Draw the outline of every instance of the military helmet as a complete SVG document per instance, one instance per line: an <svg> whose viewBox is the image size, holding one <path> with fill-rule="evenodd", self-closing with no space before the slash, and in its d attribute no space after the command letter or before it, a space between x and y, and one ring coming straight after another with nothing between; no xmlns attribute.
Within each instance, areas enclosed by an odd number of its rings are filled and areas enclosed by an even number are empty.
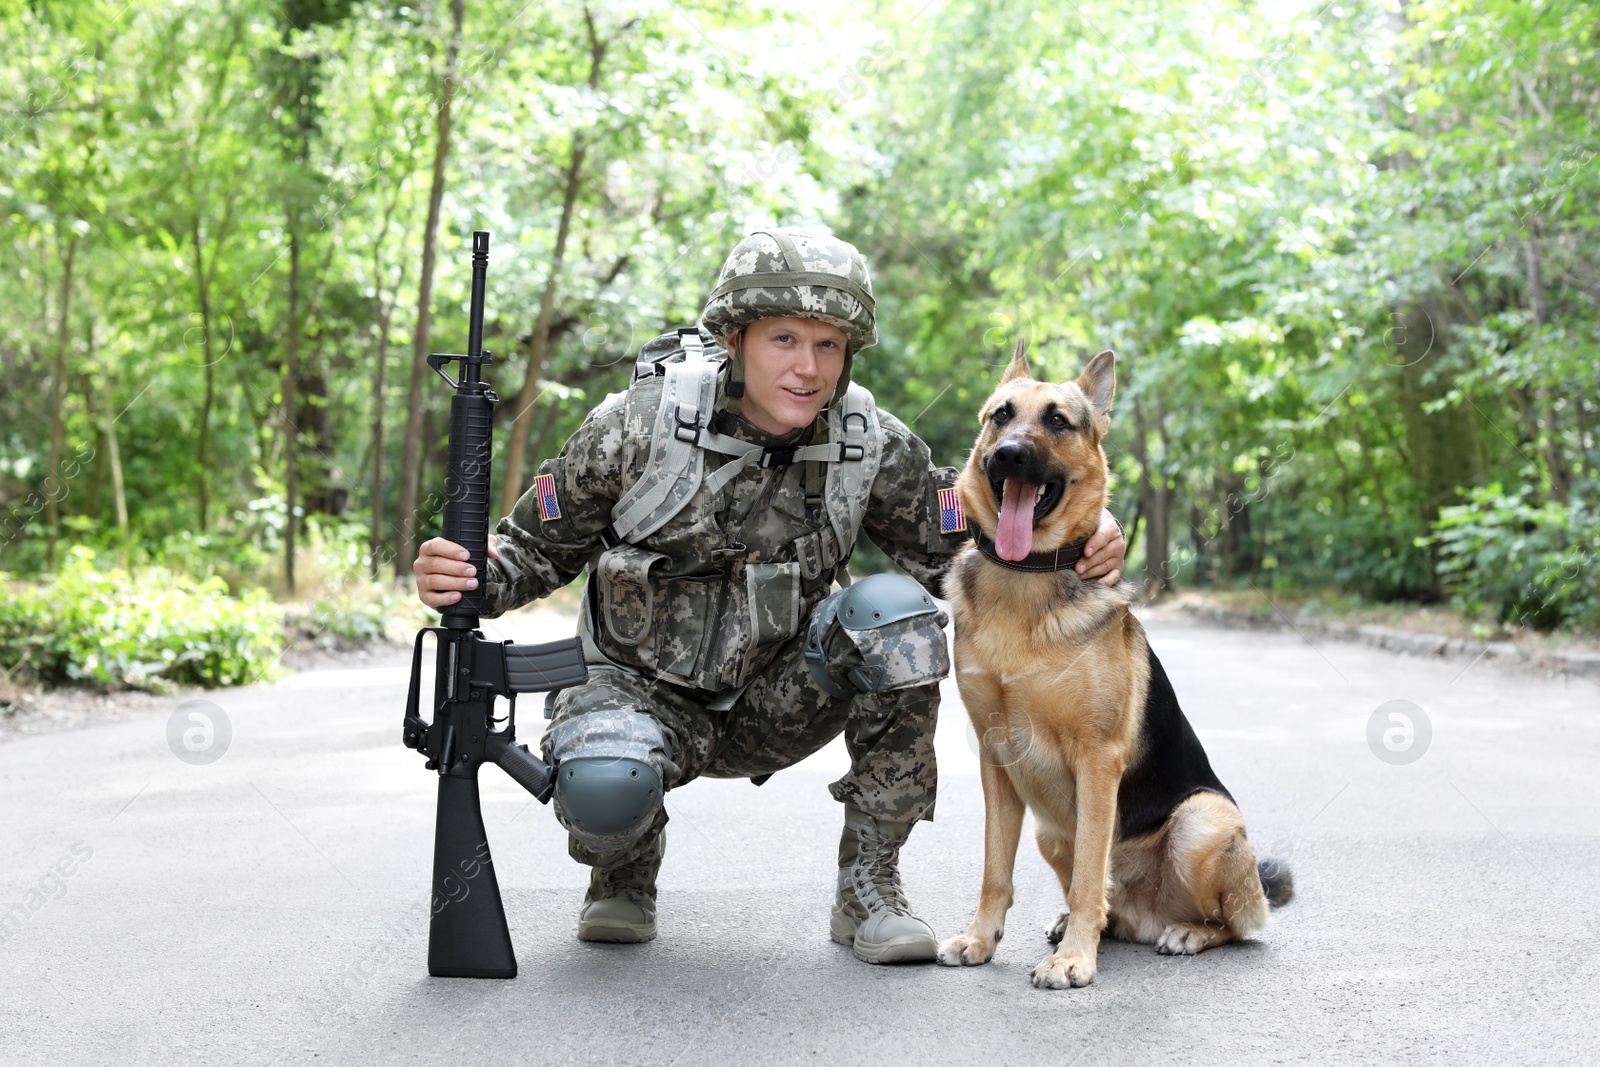
<svg viewBox="0 0 1600 1067"><path fill-rule="evenodd" d="M723 265L717 284L702 312L701 324L714 335L722 338L765 317L794 317L816 319L838 327L847 335L847 355L876 344L874 300L866 262L856 247L832 235L800 229L787 228L753 232L736 246Z"/></svg>

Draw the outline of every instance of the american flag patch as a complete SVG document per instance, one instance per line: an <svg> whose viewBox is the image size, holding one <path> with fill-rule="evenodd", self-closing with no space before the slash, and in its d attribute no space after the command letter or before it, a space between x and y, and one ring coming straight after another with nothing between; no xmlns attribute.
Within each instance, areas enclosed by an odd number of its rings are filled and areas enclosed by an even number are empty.
<svg viewBox="0 0 1600 1067"><path fill-rule="evenodd" d="M556 494L554 476L550 474L541 474L536 476L534 486L538 502L541 521L547 521L560 518L561 513Z"/></svg>
<svg viewBox="0 0 1600 1067"><path fill-rule="evenodd" d="M953 488L938 490L940 513L941 532L946 533L964 532L966 528L965 516L959 497L958 489Z"/></svg>

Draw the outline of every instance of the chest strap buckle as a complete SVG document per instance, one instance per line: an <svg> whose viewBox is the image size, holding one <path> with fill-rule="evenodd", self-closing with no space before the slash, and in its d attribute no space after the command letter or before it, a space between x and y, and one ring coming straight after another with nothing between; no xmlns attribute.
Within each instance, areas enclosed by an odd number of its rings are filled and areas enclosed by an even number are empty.
<svg viewBox="0 0 1600 1067"><path fill-rule="evenodd" d="M759 466L763 468L769 468L777 466L791 465L795 460L798 446L793 445L784 447L771 447L764 449Z"/></svg>

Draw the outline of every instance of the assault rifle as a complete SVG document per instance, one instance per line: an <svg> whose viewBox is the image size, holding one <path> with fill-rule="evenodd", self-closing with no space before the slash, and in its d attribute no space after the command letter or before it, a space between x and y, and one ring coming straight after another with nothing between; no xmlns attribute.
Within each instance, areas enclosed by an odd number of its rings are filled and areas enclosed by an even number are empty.
<svg viewBox="0 0 1600 1067"><path fill-rule="evenodd" d="M469 338L466 354L429 354L427 362L453 389L442 536L467 550L480 584L441 611L443 625L419 631L415 646L403 729L403 743L427 756L426 768L439 774L428 956L429 974L442 977L514 978L517 966L481 813L477 773L484 761L494 762L543 803L553 792L554 770L515 741L515 702L518 694L549 691L583 683L588 677L577 638L532 646L488 640L479 630L487 572L492 415L497 396L481 378L481 367L492 363L491 353L482 349L483 311L489 232L474 231ZM424 722L418 713L424 638L429 632L437 635L433 720ZM505 718L494 717L494 701L499 695L509 698ZM459 378L451 378L444 366L459 360Z"/></svg>

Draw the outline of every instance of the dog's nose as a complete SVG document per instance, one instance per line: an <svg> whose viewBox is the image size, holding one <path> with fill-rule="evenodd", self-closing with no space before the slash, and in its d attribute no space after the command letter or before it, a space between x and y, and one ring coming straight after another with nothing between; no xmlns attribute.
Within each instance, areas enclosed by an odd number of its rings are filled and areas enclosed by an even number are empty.
<svg viewBox="0 0 1600 1067"><path fill-rule="evenodd" d="M1019 474L1031 464L1031 452L1024 444L1014 442L1004 442L996 448L991 457L991 475L1005 477L1008 473Z"/></svg>

